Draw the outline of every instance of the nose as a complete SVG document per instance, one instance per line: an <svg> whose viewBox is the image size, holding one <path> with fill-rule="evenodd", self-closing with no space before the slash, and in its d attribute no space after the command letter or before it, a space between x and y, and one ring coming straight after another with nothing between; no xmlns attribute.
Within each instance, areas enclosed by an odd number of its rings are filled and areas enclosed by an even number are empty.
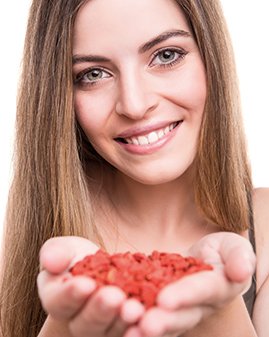
<svg viewBox="0 0 269 337"><path fill-rule="evenodd" d="M119 91L118 98L116 104L116 112L120 115L124 115L129 118L138 120L142 118L146 113L152 111L157 107L158 103L158 99L157 95L154 91L149 78L138 71L130 70L120 77L119 84Z"/></svg>

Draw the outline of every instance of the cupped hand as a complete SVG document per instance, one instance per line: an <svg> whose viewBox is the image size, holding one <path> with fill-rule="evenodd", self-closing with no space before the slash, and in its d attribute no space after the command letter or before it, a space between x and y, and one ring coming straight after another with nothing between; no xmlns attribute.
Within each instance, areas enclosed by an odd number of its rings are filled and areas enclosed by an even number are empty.
<svg viewBox="0 0 269 337"><path fill-rule="evenodd" d="M123 336L128 326L137 322L144 312L144 307L136 300L126 299L126 296L120 288L113 286L106 286L96 290L96 284L94 280L85 276L79 276L73 277L69 271L70 267L87 255L94 254L99 248L88 240L77 237L57 237L47 241L42 248L40 254L40 259L41 271L37 279L39 296L44 310L55 320L67 322L71 336L78 337L118 337Z"/></svg>
<svg viewBox="0 0 269 337"><path fill-rule="evenodd" d="M223 232L208 235L198 242L188 251L183 254L186 256L193 256L201 258L205 262L212 265L214 271L205 271L187 276L169 285L162 289L157 298L157 306L150 309L143 315L138 325L129 329L123 337L175 337L194 328L200 322L214 313L225 308L246 290L250 283L252 275L255 269L255 255L248 240L236 234Z"/></svg>

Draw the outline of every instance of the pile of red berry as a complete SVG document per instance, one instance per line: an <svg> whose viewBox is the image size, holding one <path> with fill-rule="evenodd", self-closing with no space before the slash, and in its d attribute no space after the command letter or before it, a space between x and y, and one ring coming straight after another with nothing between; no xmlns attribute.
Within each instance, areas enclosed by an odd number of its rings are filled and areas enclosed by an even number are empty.
<svg viewBox="0 0 269 337"><path fill-rule="evenodd" d="M111 255L99 249L96 254L88 256L74 265L70 270L73 275L85 275L93 278L96 282L98 288L104 285L115 285L121 288L129 297L138 299L147 308L154 306L157 294L164 286L179 279L184 276L205 270L212 270L213 268L198 258L190 257L185 258L178 254L161 253L154 251L151 255L147 256L141 253L132 254L129 252L122 254L120 253Z"/></svg>

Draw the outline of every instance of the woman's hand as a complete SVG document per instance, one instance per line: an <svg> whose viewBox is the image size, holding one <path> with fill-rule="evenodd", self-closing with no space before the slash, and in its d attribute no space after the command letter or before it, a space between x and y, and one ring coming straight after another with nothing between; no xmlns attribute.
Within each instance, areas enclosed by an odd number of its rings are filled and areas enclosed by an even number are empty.
<svg viewBox="0 0 269 337"><path fill-rule="evenodd" d="M39 295L44 309L54 320L66 323L70 332L70 336L79 337L118 337L123 336L128 326L137 322L144 312L144 307L136 300L127 300L125 294L120 288L113 286L106 286L97 291L95 281L85 276L79 276L73 277L69 271L70 267L87 255L95 253L98 249L93 243L85 239L77 237L59 237L51 239L45 243L41 250L40 255L41 271L38 277L38 287Z"/></svg>
<svg viewBox="0 0 269 337"><path fill-rule="evenodd" d="M164 288L159 294L157 300L157 306L145 312L143 307L137 300L127 300L123 291L117 287L109 286L96 290L96 284L92 279L82 276L72 277L68 271L72 265L86 256L95 253L99 248L86 239L74 237L62 237L49 240L43 247L40 254L41 270L38 280L39 295L45 310L56 320L66 322L71 336L78 337L146 337L150 336L159 337L168 336L175 337L193 328L207 317L225 308L243 292L249 284L250 279L255 267L255 256L248 241L240 236L232 233L217 233L206 236L192 247L184 256L196 256L213 266L214 270L202 272L185 277Z"/></svg>
<svg viewBox="0 0 269 337"><path fill-rule="evenodd" d="M147 311L141 319L138 326L130 328L123 337L159 337L166 336L175 337L193 328L199 323L207 317L225 308L246 290L247 285L248 286L255 268L255 256L249 241L236 234L222 232L209 235L205 237L197 243L184 255L198 257L213 266L214 270L210 271L200 272L183 278L165 287L159 294L157 300L158 305Z"/></svg>

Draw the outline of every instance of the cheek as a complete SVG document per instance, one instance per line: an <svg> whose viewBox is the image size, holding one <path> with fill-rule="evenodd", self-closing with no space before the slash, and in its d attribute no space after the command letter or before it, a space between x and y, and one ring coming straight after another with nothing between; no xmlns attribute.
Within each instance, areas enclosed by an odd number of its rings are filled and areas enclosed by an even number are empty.
<svg viewBox="0 0 269 337"><path fill-rule="evenodd" d="M79 92L75 94L75 105L76 117L80 125L90 140L92 135L93 135L104 129L104 125L105 126L110 115L109 111L110 111L108 100L105 100L97 95L96 98L86 92Z"/></svg>
<svg viewBox="0 0 269 337"><path fill-rule="evenodd" d="M191 107L198 112L203 113L204 110L207 93L207 87L205 71L199 71L191 73L189 78L188 79L185 83L185 90L183 90L183 95L185 95L186 99Z"/></svg>
<svg viewBox="0 0 269 337"><path fill-rule="evenodd" d="M203 114L207 93L207 89L206 76L205 71L203 65L199 64L193 66L187 67L178 73L173 76L169 85L167 83L167 96L177 104L181 106L191 112L194 112L199 114Z"/></svg>

